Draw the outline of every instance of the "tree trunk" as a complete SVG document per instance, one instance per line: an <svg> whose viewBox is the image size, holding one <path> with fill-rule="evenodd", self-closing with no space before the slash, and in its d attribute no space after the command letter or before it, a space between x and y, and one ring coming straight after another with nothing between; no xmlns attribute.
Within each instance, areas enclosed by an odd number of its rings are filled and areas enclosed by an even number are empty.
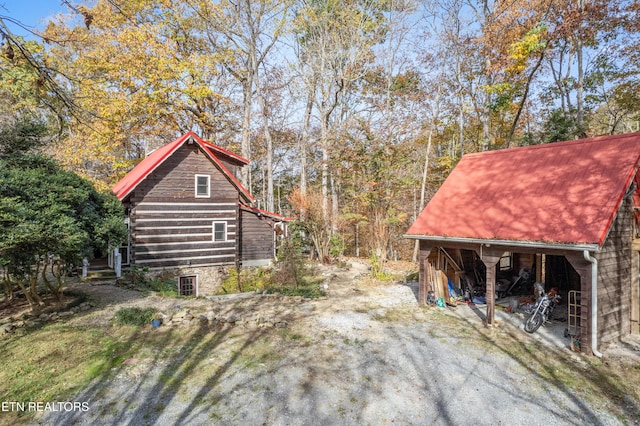
<svg viewBox="0 0 640 426"><path fill-rule="evenodd" d="M331 235L336 234L338 231L339 204L338 199L338 190L336 180L334 173L330 173L331 200Z"/></svg>
<svg viewBox="0 0 640 426"><path fill-rule="evenodd" d="M243 115L242 130L241 151L241 155L245 158L249 160L251 159L251 150L250 131L253 82L249 74L243 82L242 80L243 90ZM251 187L250 166L241 167L241 175L240 179L243 186L251 192Z"/></svg>
<svg viewBox="0 0 640 426"><path fill-rule="evenodd" d="M439 116L440 105L440 101L442 94L443 85L438 85L438 89L434 101L434 110L431 122L430 121L425 158L420 195L420 199L418 211L418 216L425 206L426 191L428 176L428 168L430 157L430 153L432 146L432 140ZM419 240L415 240L413 256L413 261L417 262L419 251ZM445 67L443 62L442 74L444 77L445 71Z"/></svg>
<svg viewBox="0 0 640 426"><path fill-rule="evenodd" d="M309 90L303 120L303 127L299 145L300 165L300 193L305 200L307 195L308 167L307 163L308 157L309 135L310 122L315 94L315 78L309 87ZM306 217L306 211L301 208L300 215L301 221L304 221Z"/></svg>
<svg viewBox="0 0 640 426"><path fill-rule="evenodd" d="M544 56L542 52L536 64L529 75L525 87L525 91L519 104L518 109L515 116L511 126L510 131L506 143L505 148L509 148L512 139L515 133L516 127L527 99L530 88L531 83L535 74L539 68L542 63Z"/></svg>
<svg viewBox="0 0 640 426"><path fill-rule="evenodd" d="M330 222L329 201L329 141L328 132L329 134L328 125L328 116L326 115L322 117L321 134L321 148L322 154L321 175L322 197L322 212L323 220L326 224Z"/></svg>
<svg viewBox="0 0 640 426"><path fill-rule="evenodd" d="M259 70L255 68L255 74L254 78L256 86L256 95L260 104L264 137L266 142L266 186L265 209L271 212L275 211L274 198L273 169L273 142L269 126L269 122L267 114L267 108L265 99L260 85L259 74Z"/></svg>
<svg viewBox="0 0 640 426"><path fill-rule="evenodd" d="M577 89L576 110L576 121L580 137L584 137L587 135L583 135L583 96L584 80L583 57L583 44L582 35L579 31L575 39L575 44L577 64L577 84L576 91ZM578 6L582 14L584 11L584 0L578 0ZM580 27L582 27L582 23L580 23Z"/></svg>

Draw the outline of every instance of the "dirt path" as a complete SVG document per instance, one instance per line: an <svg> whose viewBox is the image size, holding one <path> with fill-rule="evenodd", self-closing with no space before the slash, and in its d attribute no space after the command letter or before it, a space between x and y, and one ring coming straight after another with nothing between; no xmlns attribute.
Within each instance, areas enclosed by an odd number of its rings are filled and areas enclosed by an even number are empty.
<svg viewBox="0 0 640 426"><path fill-rule="evenodd" d="M606 424L638 424L640 409L637 400L600 400L580 393L580 380L591 389L608 390L589 370L587 363L572 365L569 372L548 371L548 353L514 340L510 334L518 331L508 327L486 333L480 323L446 310L418 308L412 287L406 285L373 283L362 276L368 271L365 264L354 263L349 270L325 269L328 298L313 300L256 296L242 299L179 301L189 309L206 311L213 310L242 318L275 314L288 321L286 328L256 327L254 322L223 325L194 332L184 341L166 334L166 349L157 348L133 360L126 360L118 370L109 372L78 395L74 400L90 402L88 413L56 413L36 421L58 425L77 424L254 424L277 425L396 424ZM73 321L106 321L120 305L156 306L166 310L176 309L176 301L130 294L112 295L107 286L93 286L91 296L102 307L93 314ZM570 373L579 383L569 386L563 376ZM635 414L622 418L613 414L622 411Z"/></svg>

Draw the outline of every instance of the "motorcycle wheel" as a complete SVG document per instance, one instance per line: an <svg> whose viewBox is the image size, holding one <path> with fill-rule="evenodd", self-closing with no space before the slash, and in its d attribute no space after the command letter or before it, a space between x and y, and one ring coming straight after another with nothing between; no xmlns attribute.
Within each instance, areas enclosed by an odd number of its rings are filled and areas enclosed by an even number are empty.
<svg viewBox="0 0 640 426"><path fill-rule="evenodd" d="M524 325L524 330L529 333L533 333L542 325L543 321L543 316L541 312L537 311L529 317L526 321Z"/></svg>

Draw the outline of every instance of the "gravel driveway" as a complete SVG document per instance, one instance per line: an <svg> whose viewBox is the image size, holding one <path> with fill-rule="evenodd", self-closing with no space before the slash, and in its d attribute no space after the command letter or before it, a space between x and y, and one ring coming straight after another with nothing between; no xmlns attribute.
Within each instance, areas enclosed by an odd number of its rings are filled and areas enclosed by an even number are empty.
<svg viewBox="0 0 640 426"><path fill-rule="evenodd" d="M559 425L616 424L638 424L638 418L620 419L608 414L606 405L594 405L575 395L559 380L544 379L545 352L526 345L520 349L535 351L534 362L525 364L509 353L510 348L500 340L504 330L496 331L491 339L483 338L473 328L482 327L445 310L418 308L411 287L399 284L374 286L357 279L360 270L356 267L346 274L331 276L328 299L298 303L294 317L286 329L266 328L226 327L195 335L178 352L153 354L141 359L126 360L120 369L97 381L73 400L89 402L90 410L82 413L54 413L35 422L59 425L79 424L140 425L153 424L332 425L429 424L445 425L548 424ZM579 370L584 363L576 362L574 368Z"/></svg>

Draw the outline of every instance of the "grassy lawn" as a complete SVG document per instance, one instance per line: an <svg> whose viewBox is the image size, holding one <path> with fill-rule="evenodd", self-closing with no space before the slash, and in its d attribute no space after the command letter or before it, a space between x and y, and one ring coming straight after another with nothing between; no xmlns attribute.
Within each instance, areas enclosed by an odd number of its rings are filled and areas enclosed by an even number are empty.
<svg viewBox="0 0 640 426"><path fill-rule="evenodd" d="M4 396L3 401L30 402L44 402L71 401L75 394L87 386L92 380L109 375L111 370L116 370L122 366L125 360L151 352L166 351L167 338L177 345L187 337L184 333L165 331L161 333L153 333L149 326L139 327L130 326L106 327L74 327L59 323L46 325L41 328L15 334L0 340L0 351L3 361L0 365L0 395ZM27 422L30 414L22 413L0 412L0 424L13 424Z"/></svg>

